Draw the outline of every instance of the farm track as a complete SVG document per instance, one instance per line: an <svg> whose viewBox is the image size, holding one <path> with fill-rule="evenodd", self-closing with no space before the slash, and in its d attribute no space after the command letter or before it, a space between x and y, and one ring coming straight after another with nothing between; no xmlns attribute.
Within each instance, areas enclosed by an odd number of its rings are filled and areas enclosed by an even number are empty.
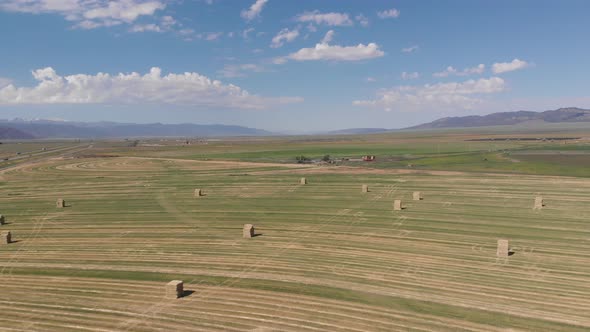
<svg viewBox="0 0 590 332"><path fill-rule="evenodd" d="M88 158L44 161L4 170L0 207L9 224L0 227L11 230L17 243L0 247L0 304L8 308L0 319L0 331L328 331L537 331L541 330L580 331L590 329L590 180L554 177L473 174L458 172L388 172L343 168L231 162L190 161L159 158ZM192 294L178 300L163 299L163 283L181 275ZM508 238L516 254L506 259L495 258L496 239ZM261 237L241 239L241 225L254 222ZM531 209L534 196L543 195L547 206L539 212ZM393 212L392 200L402 198L406 209ZM411 201L413 190L424 192L424 201ZM54 208L56 198L65 197L68 208ZM205 197L193 198L194 187L204 189ZM302 173L308 178L309 185L296 185ZM371 192L361 195L360 184L368 184Z"/></svg>

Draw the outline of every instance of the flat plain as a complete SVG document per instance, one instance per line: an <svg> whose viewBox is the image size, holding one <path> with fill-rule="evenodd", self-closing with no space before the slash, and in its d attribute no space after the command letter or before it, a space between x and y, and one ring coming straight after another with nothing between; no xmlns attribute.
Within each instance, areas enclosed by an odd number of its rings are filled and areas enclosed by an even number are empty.
<svg viewBox="0 0 590 332"><path fill-rule="evenodd" d="M590 327L590 143L583 132L559 131L526 133L447 131L353 136L265 138L203 140L152 140L55 143L55 152L0 163L0 212L7 220L0 230L11 230L15 243L0 246L0 303L4 309L0 319L1 331L588 331ZM357 158L366 154L377 155L377 162L295 163L296 155L318 160L328 154L332 159ZM174 300L164 298L166 282L177 279L184 281L185 297ZM512 256L496 258L497 239L509 239ZM255 224L257 237L242 239L242 224ZM15 151L15 142L7 142L0 147L7 155ZM534 197L543 196L545 207L533 210ZM393 200L402 199L404 210L393 211ZM412 192L421 191L424 200L412 201ZM54 205L59 197L67 202L62 210ZM563 136L577 139L562 141L542 138ZM203 189L204 197L194 197L194 188ZM361 193L362 184L369 185L369 193ZM298 184L300 177L307 177L307 185ZM539 137L532 142L514 139Z"/></svg>

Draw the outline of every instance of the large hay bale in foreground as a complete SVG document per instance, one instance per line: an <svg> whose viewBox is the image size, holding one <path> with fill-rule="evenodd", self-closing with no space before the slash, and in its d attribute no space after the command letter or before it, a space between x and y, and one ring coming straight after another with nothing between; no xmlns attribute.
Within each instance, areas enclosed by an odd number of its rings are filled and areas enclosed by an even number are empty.
<svg viewBox="0 0 590 332"><path fill-rule="evenodd" d="M250 238L254 237L255 233L255 230L254 225L250 224L244 224L243 231L243 237L246 238Z"/></svg>
<svg viewBox="0 0 590 332"><path fill-rule="evenodd" d="M182 297L184 293L183 282L184 281L178 280L173 280L166 284L165 288L166 298L172 299L176 299Z"/></svg>
<svg viewBox="0 0 590 332"><path fill-rule="evenodd" d="M307 181L305 177L302 177L300 180L300 184L303 185L307 184Z"/></svg>
<svg viewBox="0 0 590 332"><path fill-rule="evenodd" d="M5 217L2 215L0 215L0 225L4 225L5 221Z"/></svg>
<svg viewBox="0 0 590 332"><path fill-rule="evenodd" d="M417 191L415 192L413 192L413 200L417 201L422 200L422 197L421 192Z"/></svg>
<svg viewBox="0 0 590 332"><path fill-rule="evenodd" d="M509 241L504 239L499 239L497 242L497 256L500 257L508 257L510 249L509 248Z"/></svg>
<svg viewBox="0 0 590 332"><path fill-rule="evenodd" d="M538 196L535 198L534 205L533 209L542 209L544 205L543 200L544 199L540 196Z"/></svg>
<svg viewBox="0 0 590 332"><path fill-rule="evenodd" d="M194 197L199 197L203 196L203 193L201 189L195 189L194 192Z"/></svg>
<svg viewBox="0 0 590 332"><path fill-rule="evenodd" d="M57 199L56 203L56 207L59 208L64 208L65 206L65 200L61 198L59 199Z"/></svg>
<svg viewBox="0 0 590 332"><path fill-rule="evenodd" d="M394 200L394 210L401 211L403 209L402 202L401 200Z"/></svg>
<svg viewBox="0 0 590 332"><path fill-rule="evenodd" d="M9 231L4 231L0 233L0 244L10 244L12 241L11 236L11 232Z"/></svg>
<svg viewBox="0 0 590 332"><path fill-rule="evenodd" d="M362 193L367 193L369 192L368 185L364 184L363 183L361 190Z"/></svg>

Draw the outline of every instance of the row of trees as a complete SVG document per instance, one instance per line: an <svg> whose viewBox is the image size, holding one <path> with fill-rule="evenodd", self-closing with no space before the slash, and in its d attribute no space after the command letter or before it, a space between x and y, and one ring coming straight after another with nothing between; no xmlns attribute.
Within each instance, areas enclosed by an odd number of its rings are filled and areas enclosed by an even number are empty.
<svg viewBox="0 0 590 332"><path fill-rule="evenodd" d="M303 155L299 155L301 156L296 156L295 160L296 158L297 163L307 163L311 162L311 159ZM325 162L329 162L331 159L330 155L324 155L321 160Z"/></svg>

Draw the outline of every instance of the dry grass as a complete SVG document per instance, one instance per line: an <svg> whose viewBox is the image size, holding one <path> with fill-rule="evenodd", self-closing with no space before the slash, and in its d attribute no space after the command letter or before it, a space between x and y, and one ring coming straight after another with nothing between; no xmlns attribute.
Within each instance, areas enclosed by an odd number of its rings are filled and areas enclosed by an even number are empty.
<svg viewBox="0 0 590 332"><path fill-rule="evenodd" d="M590 180L561 177L489 175L463 173L441 174L388 173L384 171L339 172L335 169L231 162L227 164L138 158L57 160L6 171L0 205L18 242L0 248L0 302L7 308L0 319L0 326L19 331L265 331L549 331L584 331L590 329L590 230L586 221L590 211ZM184 279L184 290L195 292L176 300L166 299L162 286L171 279ZM255 220L260 237L251 241L240 237L238 229ZM496 258L497 238L509 238L513 256ZM552 203L541 211L530 209L531 198L540 193ZM298 186L296 171L316 172L311 186ZM196 182L216 199L194 200L191 192ZM54 196L76 198L67 209L54 209ZM408 209L392 212L392 199L405 200ZM427 202L412 201L415 189L429 194ZM371 183L371 191L362 195L354 194L362 183Z"/></svg>

